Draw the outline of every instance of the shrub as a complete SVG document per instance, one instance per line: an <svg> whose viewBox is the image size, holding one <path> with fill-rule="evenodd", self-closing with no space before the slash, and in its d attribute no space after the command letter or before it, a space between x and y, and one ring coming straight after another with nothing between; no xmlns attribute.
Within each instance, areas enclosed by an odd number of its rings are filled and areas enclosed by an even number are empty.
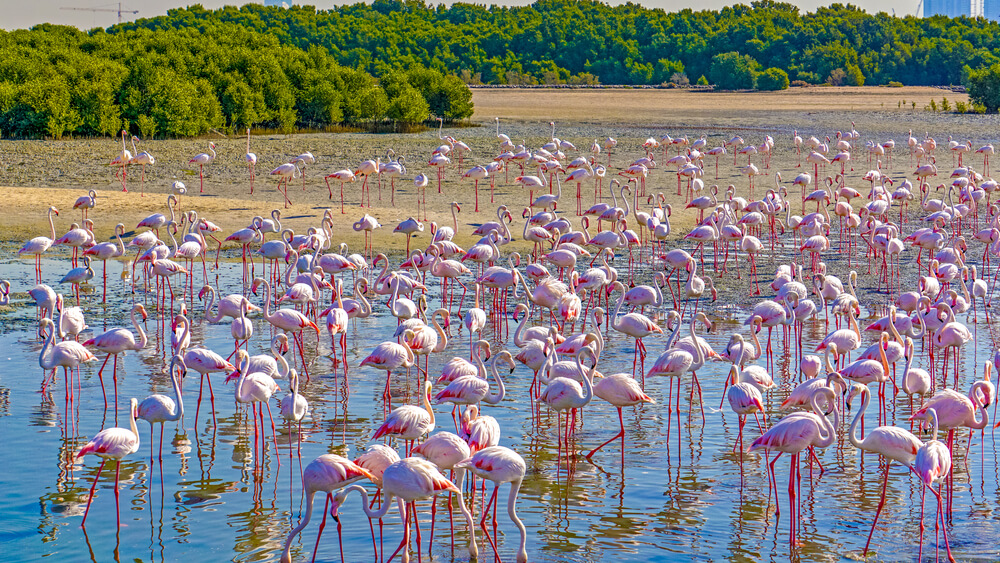
<svg viewBox="0 0 1000 563"><path fill-rule="evenodd" d="M760 66L750 55L741 55L737 52L733 52L723 53L713 56L709 72L712 76L712 82L720 89L726 90L751 89L755 87L756 81L756 68Z"/></svg>
<svg viewBox="0 0 1000 563"><path fill-rule="evenodd" d="M791 81L790 86L793 87L809 87L810 85L811 84L803 80L793 80L795 81Z"/></svg>
<svg viewBox="0 0 1000 563"><path fill-rule="evenodd" d="M900 82L896 81L890 81L887 86L891 88L902 88L903 86L904 85Z"/></svg>
<svg viewBox="0 0 1000 563"><path fill-rule="evenodd" d="M697 82L698 85L706 86L709 85L709 82L705 75L701 75Z"/></svg>
<svg viewBox="0 0 1000 563"><path fill-rule="evenodd" d="M789 86L789 79L787 73L783 70L772 67L757 76L757 86L759 90L768 91L786 90Z"/></svg>
<svg viewBox="0 0 1000 563"><path fill-rule="evenodd" d="M990 66L968 71L966 85L971 102L975 105L982 105L989 113L996 113L1000 107L1000 62Z"/></svg>
<svg viewBox="0 0 1000 563"><path fill-rule="evenodd" d="M940 103L941 110L945 112L950 111L950 104L946 97L943 97L942 100L941 105Z"/></svg>
<svg viewBox="0 0 1000 563"><path fill-rule="evenodd" d="M960 101L955 101L955 112L962 114L967 113L969 110L968 104L964 102Z"/></svg>
<svg viewBox="0 0 1000 563"><path fill-rule="evenodd" d="M847 77L847 73L841 68L835 68L830 74L827 80L827 84L835 86L840 86L844 84Z"/></svg>

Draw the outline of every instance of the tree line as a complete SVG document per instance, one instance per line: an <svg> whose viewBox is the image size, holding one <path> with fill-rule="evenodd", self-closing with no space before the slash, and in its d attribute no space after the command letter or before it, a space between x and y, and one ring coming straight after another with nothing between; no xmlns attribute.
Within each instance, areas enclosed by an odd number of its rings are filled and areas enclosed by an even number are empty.
<svg viewBox="0 0 1000 563"><path fill-rule="evenodd" d="M97 29L85 32L72 27L43 24L28 30L0 32L0 133L6 137L63 137L67 135L115 135L123 128L146 137L180 137L200 135L213 129L235 131L254 126L286 131L392 120L405 123L419 123L435 115L451 121L472 116L471 90L457 77L413 62L405 67L380 67L377 78L364 69L341 64L325 47L283 42L277 34L251 26L204 17L200 23L160 29L143 26Z"/></svg>
<svg viewBox="0 0 1000 563"><path fill-rule="evenodd" d="M340 64L379 75L381 67L407 67L416 64L488 84L554 83L657 84L670 81L674 74L683 73L693 82L702 76L710 78L713 56L731 51L750 58L752 67L782 69L791 79L817 84L833 78L844 83L928 85L960 84L964 64L974 69L1000 62L1000 23L979 18L897 17L885 13L869 14L852 5L834 4L804 13L792 4L764 0L713 10L667 12L630 3L614 7L595 0L540 0L526 7L488 6L462 3L430 5L421 0L375 0L370 4L360 3L319 11L310 5L283 9L251 4L208 11L199 6L170 11L166 16L122 24L112 30L208 29L229 22L275 36L283 44L324 47Z"/></svg>
<svg viewBox="0 0 1000 563"><path fill-rule="evenodd" d="M169 11L167 15L86 31L48 24L0 34L0 128L4 136L114 135L123 125L145 136L190 136L221 128L264 127L285 130L382 121L418 122L433 116L460 120L473 114L469 84L610 84L713 83L720 88L780 89L796 83L944 85L964 83L1000 62L1000 24L980 18L896 17L884 13L870 14L852 5L835 4L804 13L792 4L764 0L713 10L667 12L632 4L611 6L595 0L540 0L526 7L486 6L462 3L430 5L421 0L376 0L319 11L310 5L285 9L254 4L208 11L199 5Z"/></svg>

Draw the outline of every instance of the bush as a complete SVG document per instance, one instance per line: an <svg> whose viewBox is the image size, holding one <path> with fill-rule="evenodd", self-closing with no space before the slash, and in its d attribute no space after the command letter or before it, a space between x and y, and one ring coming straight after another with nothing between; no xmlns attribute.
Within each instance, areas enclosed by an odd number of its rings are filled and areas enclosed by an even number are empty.
<svg viewBox="0 0 1000 563"><path fill-rule="evenodd" d="M946 97L943 97L942 100L941 105L940 103L941 110L945 112L950 111L950 104Z"/></svg>
<svg viewBox="0 0 1000 563"><path fill-rule="evenodd" d="M969 71L968 73L966 85L970 100L975 108L977 104L984 107L987 112L996 113L1000 107L1000 62L991 66Z"/></svg>
<svg viewBox="0 0 1000 563"><path fill-rule="evenodd" d="M811 86L811 84L810 83L803 80L793 80L795 81L791 81L790 86L793 87L803 87L803 88Z"/></svg>
<svg viewBox="0 0 1000 563"><path fill-rule="evenodd" d="M697 82L698 85L706 86L709 85L709 82L705 75L701 75Z"/></svg>
<svg viewBox="0 0 1000 563"><path fill-rule="evenodd" d="M789 86L789 77L785 71L777 68L772 67L757 76L757 86L759 90L768 91L786 90Z"/></svg>
<svg viewBox="0 0 1000 563"><path fill-rule="evenodd" d="M847 76L846 72L841 68L835 68L830 74L826 82L828 84L834 86L840 86L844 84L846 80Z"/></svg>
<svg viewBox="0 0 1000 563"><path fill-rule="evenodd" d="M924 109L928 109L930 111L937 112L938 108L937 104L934 99L931 99L927 107L926 105Z"/></svg>
<svg viewBox="0 0 1000 563"><path fill-rule="evenodd" d="M959 101L955 101L955 112L961 114L967 113L969 110L968 106L965 102Z"/></svg>
<svg viewBox="0 0 1000 563"><path fill-rule="evenodd" d="M903 84L901 82L895 81L890 81L887 85L888 87L893 88L902 88Z"/></svg>
<svg viewBox="0 0 1000 563"><path fill-rule="evenodd" d="M845 73L846 74L845 79L847 85L852 86L863 86L865 82L865 78L860 68L856 65L852 64L848 64Z"/></svg>
<svg viewBox="0 0 1000 563"><path fill-rule="evenodd" d="M750 55L741 55L737 52L723 53L713 56L710 68L711 81L715 84L716 88L724 90L753 89L756 84L756 70L759 65Z"/></svg>
<svg viewBox="0 0 1000 563"><path fill-rule="evenodd" d="M686 74L682 72L676 72L671 75L670 82L678 86L689 86L690 82Z"/></svg>

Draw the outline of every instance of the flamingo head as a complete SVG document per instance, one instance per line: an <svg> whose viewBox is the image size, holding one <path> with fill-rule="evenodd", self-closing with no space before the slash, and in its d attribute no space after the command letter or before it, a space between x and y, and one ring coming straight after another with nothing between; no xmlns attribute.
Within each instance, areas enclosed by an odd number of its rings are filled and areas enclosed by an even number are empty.
<svg viewBox="0 0 1000 563"><path fill-rule="evenodd" d="M210 286L205 285L199 292L198 296L200 300L204 300L205 296L210 290Z"/></svg>

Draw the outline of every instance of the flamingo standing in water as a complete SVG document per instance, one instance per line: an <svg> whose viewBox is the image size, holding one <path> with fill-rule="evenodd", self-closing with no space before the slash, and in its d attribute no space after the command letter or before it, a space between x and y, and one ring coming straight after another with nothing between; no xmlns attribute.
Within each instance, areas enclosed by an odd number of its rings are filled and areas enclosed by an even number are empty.
<svg viewBox="0 0 1000 563"><path fill-rule="evenodd" d="M517 515L515 505L526 471L525 459L514 451L504 446L493 446L476 451L472 456L455 464L456 469L466 469L482 479L492 481L495 487L489 502L483 508L483 513L480 525L485 532L485 521L491 504L494 508L494 537L496 533L496 523L495 512L499 486L504 483L511 483L507 506L508 515L520 532L520 542L516 557L516 563L527 563L526 542L526 528ZM499 562L500 558L494 538L487 534L487 538L493 548Z"/></svg>
<svg viewBox="0 0 1000 563"><path fill-rule="evenodd" d="M77 341L69 340L52 344L56 333L55 326L51 318L41 318L40 329L43 333L46 329L50 329L39 354L39 366L47 372L51 370L53 379L55 367L62 367L64 371L64 380L66 387L67 399L72 396L72 386L70 382L69 369L78 369L81 363L96 361L96 357ZM105 408L107 406L105 397Z"/></svg>
<svg viewBox="0 0 1000 563"><path fill-rule="evenodd" d="M372 438L372 442L384 436L399 438L407 442L406 451L408 456L415 441L433 430L435 426L435 417L430 401L430 394L433 384L429 381L425 381L423 388L423 408L411 405L402 405L392 410Z"/></svg>
<svg viewBox="0 0 1000 563"><path fill-rule="evenodd" d="M200 153L196 155L189 160L189 164L198 164L199 168L200 189L200 193L204 193L203 170L204 165L209 164L214 161L216 157L215 146L214 142L209 142L209 153Z"/></svg>
<svg viewBox="0 0 1000 563"><path fill-rule="evenodd" d="M107 460L112 459L116 461L116 472L114 489L116 502L117 528L121 528L120 517L119 488L120 468L121 460L126 456L136 452L139 447L139 436L136 425L137 408L138 400L132 397L130 404L130 428L109 428L101 431L83 447L79 451L75 457L79 458L89 454L94 454L101 457L101 463L99 467L89 494L84 516L81 526L84 528L89 510L100 475Z"/></svg>
<svg viewBox="0 0 1000 563"><path fill-rule="evenodd" d="M636 339L633 366L633 375L634 377L637 361L640 368L640 372L644 379L644 362L646 355L646 349L641 339L654 334L662 334L662 329L646 316L639 313L628 313L619 317L625 296L624 284L616 281L611 288L611 292L618 291L623 292L611 320L611 328Z"/></svg>
<svg viewBox="0 0 1000 563"><path fill-rule="evenodd" d="M625 435L622 408L637 405L644 403L656 403L653 399L646 395L637 381L626 373L617 373L611 375L607 375L593 387L593 393L598 397L609 403L617 409L620 423L620 431L609 439L589 452L586 457L590 459L596 452L620 437L622 444L622 463L624 463ZM590 357L592 364L591 370L594 371L598 360L596 352L591 348L585 347L580 352Z"/></svg>
<svg viewBox="0 0 1000 563"><path fill-rule="evenodd" d="M287 332L291 332L299 352L303 367L303 371L308 379L308 366L304 356L304 340L303 329L310 328L315 330L317 339L316 348L318 354L320 328L310 319L296 310L287 308L280 309L272 313L270 308L272 295L270 283L262 278L255 278L251 287L254 294L258 294L258 288L263 285L264 298L263 314L266 320L276 328Z"/></svg>
<svg viewBox="0 0 1000 563"><path fill-rule="evenodd" d="M186 375L187 368L180 355L175 355L171 360L169 371L174 392L174 398L161 394L154 394L144 399L138 406L136 417L147 421L150 425L150 461L152 466L153 453L152 447L154 427L157 422L161 425L158 460L162 465L162 445L165 422L180 420L184 413L183 399L180 389L180 379Z"/></svg>
<svg viewBox="0 0 1000 563"><path fill-rule="evenodd" d="M836 440L836 429L839 425L839 415L837 410L833 408L834 420L833 424L825 417L818 403L820 397L826 398L828 406L833 404L835 396L830 388L825 387L817 390L811 400L813 413L794 413L785 417L752 443L750 450L764 449L779 452L769 464L771 482L776 486L773 467L782 454L787 453L791 455L789 486L790 528L790 545L798 546L797 532L799 511L796 505L796 486L800 452L808 447L817 447L826 448Z"/></svg>
<svg viewBox="0 0 1000 563"><path fill-rule="evenodd" d="M356 491L363 496L362 509L370 519L380 519L386 515L392 504L392 500L396 498L404 530L403 539L399 547L389 558L390 561L397 553L401 555L403 563L409 563L408 547L410 532L410 515L407 507L411 506L416 520L415 501L434 497L438 494L446 492L454 493L458 498L458 505L466 519L469 537L468 550L470 560L477 560L478 553L472 516L465 504L461 491L455 484L443 476L433 463L424 459L411 457L402 459L386 468L382 477L382 491L385 495L381 508L376 511L369 509L370 504L366 490L359 485L353 485L343 490L335 496L331 511L336 519L340 507L349 494Z"/></svg>
<svg viewBox="0 0 1000 563"><path fill-rule="evenodd" d="M148 340L145 332L136 319L136 313L140 314L144 322L148 319L148 314L142 304L137 304L132 307L131 316L132 324L139 336L139 343L136 342L134 334L126 328L116 328L112 329L84 342L84 346L92 346L107 354L105 361L99 371L99 377L110 358L114 355L113 372L112 376L114 382L116 425L117 423L118 404L117 385L117 362L119 354L130 350L141 351L146 347Z"/></svg>
<svg viewBox="0 0 1000 563"><path fill-rule="evenodd" d="M409 368L414 365L415 359L413 351L405 344L415 336L412 330L407 329L404 333L402 344L391 341L381 343L360 363L359 367L371 366L386 371L386 384L384 396L389 398L389 384L391 371L404 366L409 374Z"/></svg>
<svg viewBox="0 0 1000 563"><path fill-rule="evenodd" d="M879 503L862 557L866 557L873 533L884 504L891 462L895 461L911 469L922 443L919 439L907 430L892 426L880 426L874 429L862 440L856 437L856 429L860 421L864 416L870 400L870 392L868 386L853 383L847 400L849 404L858 393L862 395L862 405L856 414L849 428L849 439L854 446L866 452L875 453L885 457L887 462L883 470L883 485Z"/></svg>
<svg viewBox="0 0 1000 563"><path fill-rule="evenodd" d="M950 549L941 498L941 483L936 491L932 487L934 482L945 478L951 473L952 467L951 449L938 440L938 422L937 413L934 408L928 408L922 415L924 421L930 423L932 430L930 440L922 444L917 452L914 463L914 471L920 479L923 485L921 492L921 511L919 528L920 532L920 540L918 554L918 560L922 559L924 500L926 491L930 490L935 496L937 500L937 510L935 520L935 530L941 525L949 561L954 562Z"/></svg>
<svg viewBox="0 0 1000 563"><path fill-rule="evenodd" d="M285 547L281 557L281 563L291 563L290 549L292 540L309 524L312 515L315 493L321 491L327 493L327 500L324 509L316 544L317 550L326 520L326 509L332 497L332 493L363 479L374 480L374 476L367 470L347 458L334 454L325 454L315 459L306 466L302 478L302 487L306 502L306 512L300 524L292 530L286 540Z"/></svg>

